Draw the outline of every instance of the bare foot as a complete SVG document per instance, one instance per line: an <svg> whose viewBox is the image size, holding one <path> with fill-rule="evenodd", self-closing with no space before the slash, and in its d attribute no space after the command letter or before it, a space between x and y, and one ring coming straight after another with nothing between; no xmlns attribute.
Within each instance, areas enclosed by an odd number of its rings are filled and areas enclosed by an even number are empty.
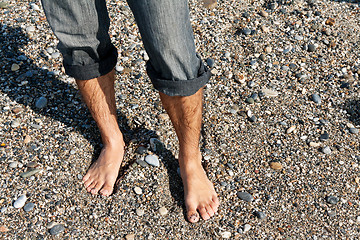
<svg viewBox="0 0 360 240"><path fill-rule="evenodd" d="M199 221L199 212L203 220L207 220L215 214L218 210L219 205L219 201L213 185L209 180L206 175L205 171L201 165L201 161L183 161L186 163L181 168L181 174L184 186L185 196L185 202L187 210L187 218L189 222L194 223ZM201 155L199 152L198 156L201 160Z"/></svg>
<svg viewBox="0 0 360 240"><path fill-rule="evenodd" d="M108 196L112 194L115 182L117 178L122 160L124 155L124 148L125 144L122 142L119 144L111 145L107 145L103 148L99 157L96 162L94 162L83 178L83 181L87 191L95 195L100 191L100 194L104 196Z"/></svg>

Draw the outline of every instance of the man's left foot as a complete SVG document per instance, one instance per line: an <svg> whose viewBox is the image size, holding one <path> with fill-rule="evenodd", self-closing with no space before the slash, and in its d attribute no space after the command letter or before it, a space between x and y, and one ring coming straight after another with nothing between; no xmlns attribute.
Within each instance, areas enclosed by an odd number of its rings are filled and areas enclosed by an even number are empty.
<svg viewBox="0 0 360 240"><path fill-rule="evenodd" d="M187 218L189 222L194 223L199 221L199 212L202 219L207 220L215 214L218 210L219 205L219 201L213 185L207 177L205 172L201 164L201 155L199 152L196 157L200 159L197 161L187 161L183 159L182 161L187 163L181 167L181 176L183 181L185 194L185 202L187 210ZM181 153L179 158L182 158Z"/></svg>

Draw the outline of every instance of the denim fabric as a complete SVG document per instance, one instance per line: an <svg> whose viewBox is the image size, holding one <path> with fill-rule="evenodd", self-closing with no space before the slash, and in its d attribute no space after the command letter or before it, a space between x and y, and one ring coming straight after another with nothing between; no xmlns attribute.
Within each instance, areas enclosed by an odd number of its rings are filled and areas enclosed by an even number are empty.
<svg viewBox="0 0 360 240"><path fill-rule="evenodd" d="M144 45L149 57L147 64L147 72L155 88L164 93L171 96L188 96L195 93L209 81L210 73L196 54L192 30L190 23L189 12L187 0L128 0L129 5L135 17ZM63 63L67 74L77 79L84 80L99 77L109 72L115 67L117 58L117 51L111 42L108 32L110 23L106 6L105 0L41 0L49 23L60 42L58 47L63 56Z"/></svg>

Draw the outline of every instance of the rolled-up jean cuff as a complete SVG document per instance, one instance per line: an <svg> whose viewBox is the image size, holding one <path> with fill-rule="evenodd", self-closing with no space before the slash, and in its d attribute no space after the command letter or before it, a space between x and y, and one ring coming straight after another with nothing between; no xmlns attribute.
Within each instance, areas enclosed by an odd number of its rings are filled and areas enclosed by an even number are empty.
<svg viewBox="0 0 360 240"><path fill-rule="evenodd" d="M163 93L169 96L190 96L194 94L201 88L207 84L212 74L204 65L202 61L200 61L200 66L198 72L198 77L192 79L186 80L171 80L161 79L150 63L151 62L147 62L147 72L153 84L154 88Z"/></svg>
<svg viewBox="0 0 360 240"><path fill-rule="evenodd" d="M102 59L98 62L88 65L70 65L65 63L65 60L63 63L65 70L66 74L78 80L87 80L99 77L105 75L113 70L116 65L117 61L118 54L116 49L114 47L114 49L106 58Z"/></svg>

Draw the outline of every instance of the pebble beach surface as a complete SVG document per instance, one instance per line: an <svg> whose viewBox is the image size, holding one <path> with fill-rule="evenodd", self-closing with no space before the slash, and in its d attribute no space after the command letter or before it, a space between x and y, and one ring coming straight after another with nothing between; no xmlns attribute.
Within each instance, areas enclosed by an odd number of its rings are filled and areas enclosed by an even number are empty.
<svg viewBox="0 0 360 240"><path fill-rule="evenodd" d="M0 239L274 239L360 239L360 229L360 6L358 1L303 0L257 1L219 1L217 7L210 10L206 9L197 1L190 0L191 18L198 52L214 75L205 88L204 118L201 143L205 168L219 195L221 205L218 214L208 221L191 224L184 219L183 187L178 172L176 135L158 97L145 72L145 63L148 58L129 7L124 0L107 0L112 23L110 31L112 40L119 50L119 61L117 65L116 95L119 121L127 143L126 154L115 192L111 197L92 196L85 191L80 180L101 149L99 132L79 96L73 79L65 75L61 63L62 57L56 48L57 42L48 25L39 1L0 1Z"/></svg>

